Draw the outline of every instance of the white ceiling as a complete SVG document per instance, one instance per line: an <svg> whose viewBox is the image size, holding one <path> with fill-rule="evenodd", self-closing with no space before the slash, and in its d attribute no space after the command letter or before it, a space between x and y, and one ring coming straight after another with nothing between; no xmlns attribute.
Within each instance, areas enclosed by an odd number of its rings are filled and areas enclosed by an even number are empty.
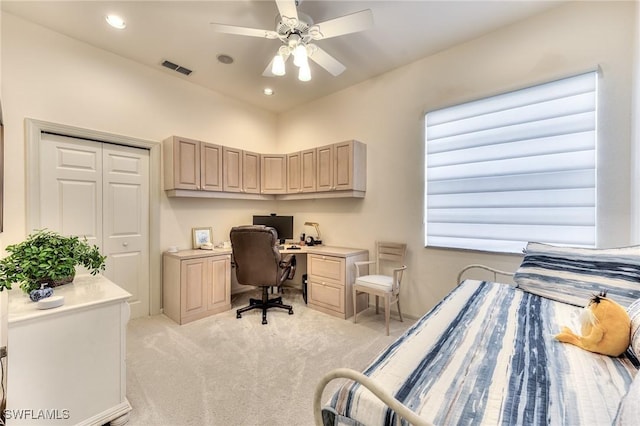
<svg viewBox="0 0 640 426"><path fill-rule="evenodd" d="M275 18L278 12L275 2L270 0L204 1L19 1L1 0L2 10L90 44L157 69L171 75L274 112L286 111L411 62L559 5L561 1L522 0L422 1L357 1L303 0L297 9L308 15L317 23L365 9L372 9L374 24L371 30L318 41L318 45L345 65L347 70L336 78L311 61L312 80L305 83L298 81L295 73L290 72L284 77L263 77L262 73L280 46L281 41L217 33L211 30L210 22L271 30L275 29ZM107 26L104 17L111 13L120 14L127 23L127 29L119 31ZM165 59L194 71L188 77L160 66ZM226 54L235 58L233 64L225 65L217 61L217 54ZM262 92L265 87L272 87L276 94L267 98Z"/></svg>

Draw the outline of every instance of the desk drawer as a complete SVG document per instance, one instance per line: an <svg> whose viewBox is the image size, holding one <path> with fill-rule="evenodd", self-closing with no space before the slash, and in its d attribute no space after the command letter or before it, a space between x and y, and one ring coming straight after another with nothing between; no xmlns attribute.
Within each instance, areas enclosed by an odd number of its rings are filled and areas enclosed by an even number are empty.
<svg viewBox="0 0 640 426"><path fill-rule="evenodd" d="M309 282L308 293L309 304L319 306L343 314L345 311L345 290L344 286L330 282L321 281L312 277Z"/></svg>
<svg viewBox="0 0 640 426"><path fill-rule="evenodd" d="M345 259L331 256L315 255L308 255L308 273L310 276L324 278L334 280L337 284L345 285Z"/></svg>

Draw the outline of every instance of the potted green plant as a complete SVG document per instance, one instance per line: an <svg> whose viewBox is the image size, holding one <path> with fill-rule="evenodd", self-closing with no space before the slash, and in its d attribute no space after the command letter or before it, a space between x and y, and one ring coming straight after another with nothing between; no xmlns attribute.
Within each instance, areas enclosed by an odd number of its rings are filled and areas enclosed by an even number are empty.
<svg viewBox="0 0 640 426"><path fill-rule="evenodd" d="M7 246L6 250L10 255L0 260L0 290L5 288L11 289L11 283L20 283L20 287L26 294L46 284L52 287L73 281L76 265L82 265L94 275L105 269L106 256L101 255L97 246L88 244L86 238L81 239L76 236L63 236L55 232L47 230L39 230L28 236L26 240L20 243Z"/></svg>

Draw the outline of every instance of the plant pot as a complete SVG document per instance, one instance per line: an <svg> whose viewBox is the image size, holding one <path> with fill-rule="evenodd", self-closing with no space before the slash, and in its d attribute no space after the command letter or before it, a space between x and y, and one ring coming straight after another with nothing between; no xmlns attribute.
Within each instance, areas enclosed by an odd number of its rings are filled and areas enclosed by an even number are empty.
<svg viewBox="0 0 640 426"><path fill-rule="evenodd" d="M72 275L55 280L48 278L41 279L38 283L39 285L46 284L50 287L56 287L65 284L71 283L75 277L75 273Z"/></svg>

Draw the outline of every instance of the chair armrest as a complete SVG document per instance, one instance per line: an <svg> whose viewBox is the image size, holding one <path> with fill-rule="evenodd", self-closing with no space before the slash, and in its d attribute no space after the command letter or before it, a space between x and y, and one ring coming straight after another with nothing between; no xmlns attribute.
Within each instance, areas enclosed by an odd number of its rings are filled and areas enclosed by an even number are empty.
<svg viewBox="0 0 640 426"><path fill-rule="evenodd" d="M354 262L354 264L356 268L356 277L360 277L361 276L360 269L359 267L361 266L374 264L377 262L373 261L356 261L358 262Z"/></svg>
<svg viewBox="0 0 640 426"><path fill-rule="evenodd" d="M490 272L493 272L494 276L494 280L496 280L498 275L510 277L514 277L514 273L500 270L485 265L479 264L472 264L463 268L459 273L457 277L457 281L456 285L459 285L461 283L461 279L463 275L467 270L476 269L481 269L486 270Z"/></svg>
<svg viewBox="0 0 640 426"><path fill-rule="evenodd" d="M288 255L281 259L280 262L280 266L283 267L287 267L291 265L294 265L295 267L296 261L295 254L288 254Z"/></svg>
<svg viewBox="0 0 640 426"><path fill-rule="evenodd" d="M392 270L393 274L393 282L398 284L393 284L399 286L402 279L403 273L407 268L407 267L408 266L404 265L398 268L395 268Z"/></svg>

